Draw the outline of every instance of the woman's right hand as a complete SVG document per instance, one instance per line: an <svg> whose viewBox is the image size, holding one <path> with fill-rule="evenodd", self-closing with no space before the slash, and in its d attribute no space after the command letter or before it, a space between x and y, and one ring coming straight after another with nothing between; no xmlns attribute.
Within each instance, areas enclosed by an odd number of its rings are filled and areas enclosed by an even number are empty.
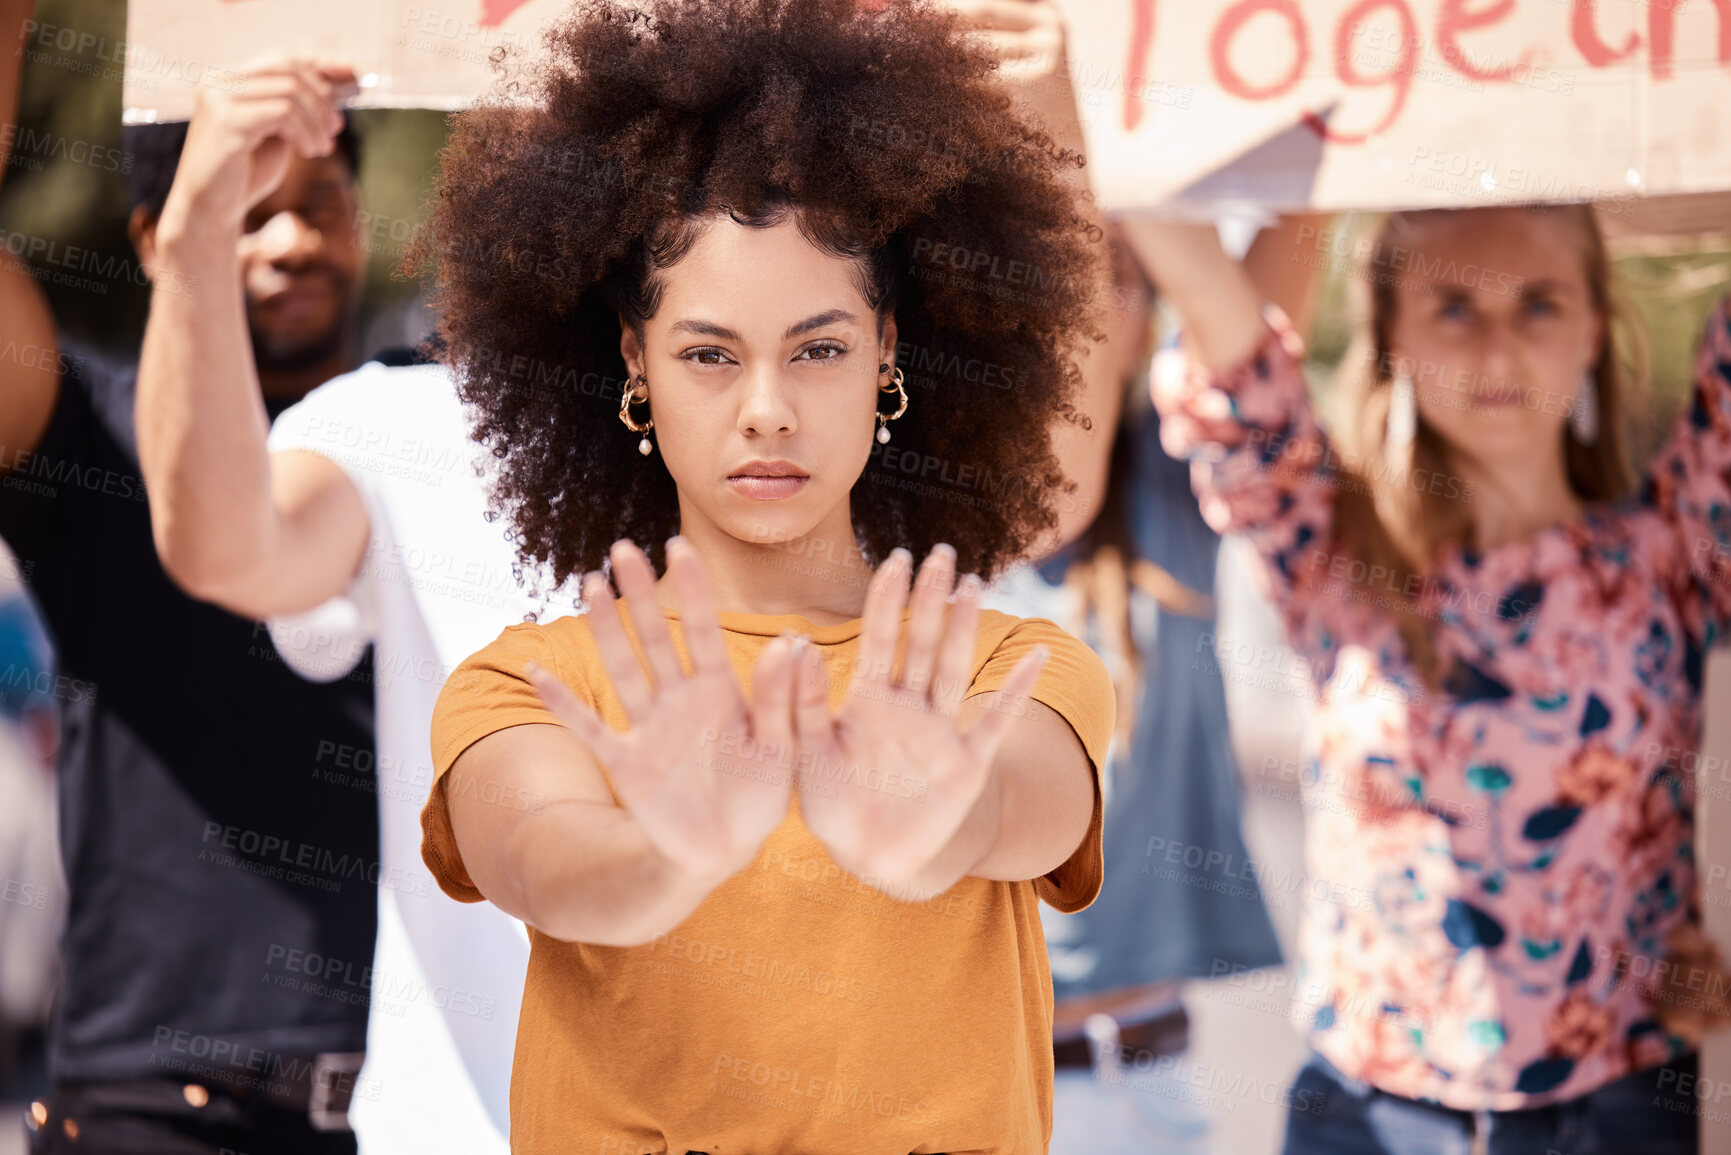
<svg viewBox="0 0 1731 1155"><path fill-rule="evenodd" d="M706 577L694 548L677 536L667 544L667 566L683 625L690 670L681 668L656 592L653 568L645 554L629 541L616 542L611 551L613 574L627 603L636 637L650 671L646 679L605 579L597 572L585 576L582 590L596 647L631 724L627 731L615 731L546 670L530 669L529 677L549 710L596 753L619 799L658 853L683 875L717 883L748 865L767 836L787 815L792 787L791 728L796 646L788 637L772 641L755 664L753 704L747 705L731 668Z"/></svg>

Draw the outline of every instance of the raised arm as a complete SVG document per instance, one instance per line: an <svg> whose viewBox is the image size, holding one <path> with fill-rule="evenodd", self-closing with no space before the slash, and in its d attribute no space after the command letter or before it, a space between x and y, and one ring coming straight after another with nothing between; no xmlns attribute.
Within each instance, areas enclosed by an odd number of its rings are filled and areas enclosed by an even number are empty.
<svg viewBox="0 0 1731 1155"><path fill-rule="evenodd" d="M1046 557L1081 534L1096 517L1104 501L1110 452L1121 408L1128 357L1133 356L1147 322L1145 303L1116 300L1110 252L1102 239L1094 272L1097 296L1109 306L1101 310L1106 340L1087 342L1076 358L1083 385L1076 406L1091 428L1061 422L1052 427L1052 447L1064 476L1076 483L1076 491L1056 496L1057 530L1032 548L1030 557ZM1085 155L1086 146L1069 69L1063 18L1056 0L948 0L949 4L998 54L1000 78L1024 116L1044 130L1059 148ZM1094 201L1085 168L1066 170L1066 177L1077 193L1083 219L1103 232L1104 220Z"/></svg>
<svg viewBox="0 0 1731 1155"><path fill-rule="evenodd" d="M149 490L153 531L159 555L171 576L192 595L254 618L291 613L316 606L344 590L364 554L369 528L365 506L353 484L334 462L311 452L267 453L268 416L263 402L246 320L238 253L247 212L280 184L294 156L328 155L341 125L336 89L352 78L344 69L295 61L255 68L233 91L201 90L176 178L155 232L151 261L154 288L141 357L136 415L141 469Z"/></svg>
<svg viewBox="0 0 1731 1155"><path fill-rule="evenodd" d="M1182 314L1189 356L1181 373L1155 372L1152 397L1161 415L1162 444L1171 455L1192 460L1192 479L1204 518L1217 533L1243 533L1264 557L1276 600L1296 643L1303 640L1303 619L1325 587L1317 567L1326 567L1338 490L1337 463L1311 406L1301 367L1303 342L1279 308L1264 310L1263 295L1244 268L1223 254L1213 227L1174 224L1136 216L1123 222L1131 243L1161 291ZM1308 307L1308 291L1291 298Z"/></svg>
<svg viewBox="0 0 1731 1155"><path fill-rule="evenodd" d="M1671 524L1688 578L1696 593L1686 625L1699 645L1707 645L1731 631L1731 527L1725 512L1731 505L1731 295L1727 295L1708 318L1695 363L1693 390L1672 431L1648 468L1647 494Z"/></svg>
<svg viewBox="0 0 1731 1155"><path fill-rule="evenodd" d="M60 355L54 318L43 293L22 259L0 253L0 334L4 335L7 353L0 357L0 474L17 467L21 454L36 450L55 410L60 382ZM22 41L33 6L32 0L0 0L0 178L4 173L10 150L17 133L18 92L25 53Z"/></svg>

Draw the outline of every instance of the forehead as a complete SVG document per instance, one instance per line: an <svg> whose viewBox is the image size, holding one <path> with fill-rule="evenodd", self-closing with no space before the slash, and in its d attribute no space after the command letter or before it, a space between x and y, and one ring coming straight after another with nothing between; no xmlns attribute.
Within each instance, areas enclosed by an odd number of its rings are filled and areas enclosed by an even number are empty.
<svg viewBox="0 0 1731 1155"><path fill-rule="evenodd" d="M858 261L832 255L813 245L801 232L792 215L773 225L758 227L742 225L724 214L704 221L691 248L677 264L661 272L662 298L656 321L666 324L698 313L718 322L725 316L746 322L771 312L778 322L784 312L808 313L831 306L846 307L863 317L869 312L857 282Z"/></svg>
<svg viewBox="0 0 1731 1155"><path fill-rule="evenodd" d="M1410 249L1403 261L1418 278L1435 288L1494 289L1506 297L1509 285L1548 282L1564 287L1585 287L1587 276L1579 229L1559 212L1534 212L1514 207L1445 212L1424 218L1396 234L1392 244Z"/></svg>

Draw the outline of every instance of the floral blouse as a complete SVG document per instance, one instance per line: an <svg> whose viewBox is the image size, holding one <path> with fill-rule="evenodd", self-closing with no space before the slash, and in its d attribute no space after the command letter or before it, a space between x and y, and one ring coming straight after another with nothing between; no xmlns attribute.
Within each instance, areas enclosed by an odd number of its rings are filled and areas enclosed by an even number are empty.
<svg viewBox="0 0 1731 1155"><path fill-rule="evenodd" d="M1672 931L1699 922L1693 817L1704 652L1731 625L1731 297L1712 316L1697 362L1694 396L1636 496L1481 554L1455 549L1425 575L1372 575L1335 544L1334 499L1347 478L1311 411L1299 365L1301 344L1280 316L1260 350L1237 369L1211 378L1197 369L1163 409L1165 448L1189 459L1204 516L1217 531L1245 534L1263 557L1277 607L1316 687L1317 714L1301 766L1310 878L1365 901L1309 901L1302 926L1294 1012L1315 1048L1344 1072L1391 1093L1468 1110L1513 1110L1577 1096L1685 1050L1655 1019L1656 975ZM1436 647L1443 677L1434 691L1417 676L1388 606L1415 603Z"/></svg>

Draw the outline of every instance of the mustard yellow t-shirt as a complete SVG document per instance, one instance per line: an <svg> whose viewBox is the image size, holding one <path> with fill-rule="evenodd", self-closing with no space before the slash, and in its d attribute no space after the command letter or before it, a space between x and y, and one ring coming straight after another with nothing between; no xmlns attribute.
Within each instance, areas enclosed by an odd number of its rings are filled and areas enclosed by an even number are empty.
<svg viewBox="0 0 1731 1155"><path fill-rule="evenodd" d="M983 1152L1025 1155L1046 1150L1053 1122L1052 987L1036 899L1068 912L1085 908L1099 892L1103 872L1099 775L1114 722L1114 695L1105 667L1092 651L1049 621L983 612L969 694L998 688L1020 656L1042 642L1052 653L1032 696L1062 715L1078 735L1095 769L1095 805L1087 835L1065 864L1040 880L1008 883L969 877L927 902L899 902L842 870L800 820L795 804L750 866L715 889L681 926L655 943L626 948L567 943L529 929L532 945L511 1083L512 1150L521 1154L893 1155ZM519 724L556 722L522 674L530 660L553 672L616 730L628 725L583 616L512 627L454 671L438 700L431 737L436 777L423 817L423 858L445 892L460 901L483 901L462 863L445 805L444 774L464 749L488 734ZM832 705L842 704L862 622L817 627L803 617L722 613L720 618L732 667L749 697L751 663L770 640L791 629L812 638L830 671ZM686 662L677 612L665 610L681 661Z"/></svg>

